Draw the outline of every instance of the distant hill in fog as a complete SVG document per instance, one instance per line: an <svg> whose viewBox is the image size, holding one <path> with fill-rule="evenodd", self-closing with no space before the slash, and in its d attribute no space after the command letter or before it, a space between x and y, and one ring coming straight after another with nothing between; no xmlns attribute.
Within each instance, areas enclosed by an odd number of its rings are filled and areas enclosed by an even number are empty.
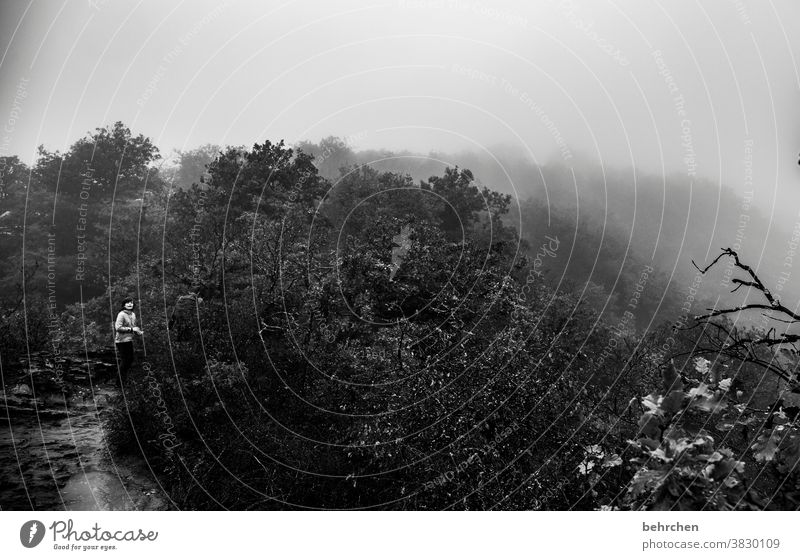
<svg viewBox="0 0 800 560"><path fill-rule="evenodd" d="M686 304L697 276L691 260L702 266L714 258L722 247L732 247L788 305L794 307L800 294L792 282L792 224L772 224L754 204L752 197L737 196L731 189L702 178L691 179L678 173L666 176L643 174L631 168L608 168L586 158L576 157L567 163L556 161L537 165L519 152L483 153L470 152L421 154L383 150L352 150L345 140L329 137L317 143L303 142L295 146L313 155L322 175L335 183L343 166L367 164L379 170L408 174L417 182L442 173L447 166L471 169L477 182L501 192L514 194L519 203L512 218L535 251L547 235L559 237L561 247L556 256L545 260L547 275L566 288L584 290L592 304L616 315L623 311L643 273L651 265L656 273L649 276L636 312L638 328L644 328L652 319L674 318ZM726 265L703 278L690 313L700 313L720 295L723 302L743 302L747 295L743 290L730 296L732 269Z"/></svg>

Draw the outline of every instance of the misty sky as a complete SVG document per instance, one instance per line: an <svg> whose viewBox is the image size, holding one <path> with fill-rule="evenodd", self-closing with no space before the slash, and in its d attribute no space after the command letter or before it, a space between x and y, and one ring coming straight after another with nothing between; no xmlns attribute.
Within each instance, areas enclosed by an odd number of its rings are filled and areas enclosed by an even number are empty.
<svg viewBox="0 0 800 560"><path fill-rule="evenodd" d="M0 117L4 122L0 156L16 154L31 163L38 145L61 150L91 129L120 120L152 138L164 153L208 143L247 145L267 139L315 140L328 135L351 136L356 148L387 148L419 151L468 149L499 154L518 152L543 163L555 157L569 163L584 155L618 167L633 165L648 173L675 172L706 177L743 192L752 178L756 204L791 228L800 208L800 102L798 5L797 1L555 1L513 2L426 0L360 2L256 1L205 2L127 1L20 2L4 0L0 17L2 60L0 64Z"/></svg>

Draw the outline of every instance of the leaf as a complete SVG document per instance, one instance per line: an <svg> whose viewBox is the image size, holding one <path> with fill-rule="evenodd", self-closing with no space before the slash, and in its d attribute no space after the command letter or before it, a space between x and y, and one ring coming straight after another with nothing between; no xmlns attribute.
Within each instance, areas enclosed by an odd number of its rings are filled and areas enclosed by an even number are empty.
<svg viewBox="0 0 800 560"><path fill-rule="evenodd" d="M655 449L651 453L651 457L658 459L664 462L670 462L672 459L666 455L665 450L660 447Z"/></svg>
<svg viewBox="0 0 800 560"><path fill-rule="evenodd" d="M711 470L710 477L717 481L724 479L735 472L741 472L744 467L744 463L729 458L725 458L716 462ZM733 477L729 478L733 480Z"/></svg>
<svg viewBox="0 0 800 560"><path fill-rule="evenodd" d="M610 456L607 456L604 460L602 464L603 467L608 468L614 467L618 466L622 464L622 459L619 455L615 453Z"/></svg>
<svg viewBox="0 0 800 560"><path fill-rule="evenodd" d="M727 404L724 400L724 392L720 391L715 393L711 390L709 386L701 382L698 387L689 391L689 396L693 398L689 406L708 412L720 412L726 408Z"/></svg>
<svg viewBox="0 0 800 560"><path fill-rule="evenodd" d="M786 414L782 409L780 411L773 413L772 417L775 424L779 425L783 425L789 422L789 420Z"/></svg>
<svg viewBox="0 0 800 560"><path fill-rule="evenodd" d="M725 479L723 483L727 488L731 488L739 484L739 482L736 478L732 477L729 477Z"/></svg>
<svg viewBox="0 0 800 560"><path fill-rule="evenodd" d="M794 434L785 446L781 451L781 464L779 467L779 471L783 473L788 473L800 468L800 436Z"/></svg>
<svg viewBox="0 0 800 560"><path fill-rule="evenodd" d="M800 394L789 392L785 392L782 396L784 403L784 408L796 407L800 407Z"/></svg>
<svg viewBox="0 0 800 560"><path fill-rule="evenodd" d="M695 370L699 373L703 375L707 374L709 372L709 368L711 363L708 359L701 357L696 357L694 361L695 365Z"/></svg>
<svg viewBox="0 0 800 560"><path fill-rule="evenodd" d="M645 438L639 438L638 443L644 447L650 450L655 450L660 446L659 442L650 438L643 437Z"/></svg>
<svg viewBox="0 0 800 560"><path fill-rule="evenodd" d="M602 446L594 444L596 445L589 445L584 447L585 452L589 455L596 456L602 458L603 456Z"/></svg>
<svg viewBox="0 0 800 560"><path fill-rule="evenodd" d="M700 398L704 397L708 398L714 395L713 394L710 389L709 386L701 382L697 387L690 390L688 395L693 398Z"/></svg>
<svg viewBox="0 0 800 560"><path fill-rule="evenodd" d="M654 414L647 412L642 415L639 421L639 433L646 437L654 439L658 439L661 434L660 422Z"/></svg>
<svg viewBox="0 0 800 560"><path fill-rule="evenodd" d="M673 415L681 410L683 401L685 394L683 390L673 390L663 400L661 404L661 408L666 415Z"/></svg>
<svg viewBox="0 0 800 560"><path fill-rule="evenodd" d="M773 461L778 450L779 434L773 430L769 430L770 433L761 435L751 447L755 452L754 456L756 461L760 462Z"/></svg>
<svg viewBox="0 0 800 560"><path fill-rule="evenodd" d="M655 413L659 412L658 395L654 393L648 395L642 399L642 405L650 412Z"/></svg>
<svg viewBox="0 0 800 560"><path fill-rule="evenodd" d="M663 481L666 476L666 473L659 471L651 471L643 469L636 473L629 487L629 492L634 499L644 492L646 490L652 490L657 488Z"/></svg>
<svg viewBox="0 0 800 560"><path fill-rule="evenodd" d="M678 440L686 437L685 431L679 426L671 425L662 435L662 439L667 440Z"/></svg>

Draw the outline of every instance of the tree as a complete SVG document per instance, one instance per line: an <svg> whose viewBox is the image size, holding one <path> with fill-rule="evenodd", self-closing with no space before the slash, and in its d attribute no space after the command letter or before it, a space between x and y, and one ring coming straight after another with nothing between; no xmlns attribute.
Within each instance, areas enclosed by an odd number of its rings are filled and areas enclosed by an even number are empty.
<svg viewBox="0 0 800 560"><path fill-rule="evenodd" d="M151 164L159 157L159 151L148 138L140 134L135 137L123 123L118 121L111 127L98 128L73 144L66 153L48 151L40 146L35 172L48 189L72 199L84 191L91 191L91 198L95 200L116 196L130 198L139 196Z"/></svg>
<svg viewBox="0 0 800 560"><path fill-rule="evenodd" d="M794 345L800 338L788 330L800 320L800 316L779 301L750 266L741 261L737 252L727 247L705 268L695 267L704 275L725 257L729 257L738 276L731 280L735 292L743 288L753 291L759 298L740 305L711 309L708 313L696 316L697 344L690 354L694 359L694 372L684 370L679 376L672 364L665 368L663 390L652 393L642 401L646 410L640 419L637 446L642 453L641 466L630 485L628 499L633 507L653 509L729 509L797 508L800 498L800 428L797 421L800 410L797 350ZM755 309L785 326L779 334L774 326L768 329L739 328L726 318ZM766 374L776 378L769 405L755 396L761 381L748 388L746 365L755 365L762 380ZM746 464L745 454L750 452L756 466Z"/></svg>
<svg viewBox="0 0 800 560"><path fill-rule="evenodd" d="M183 151L178 151L178 165L173 177L175 185L180 188L188 188L197 183L203 183L206 178L207 166L214 161L222 151L221 147L215 144L206 144L195 149Z"/></svg>

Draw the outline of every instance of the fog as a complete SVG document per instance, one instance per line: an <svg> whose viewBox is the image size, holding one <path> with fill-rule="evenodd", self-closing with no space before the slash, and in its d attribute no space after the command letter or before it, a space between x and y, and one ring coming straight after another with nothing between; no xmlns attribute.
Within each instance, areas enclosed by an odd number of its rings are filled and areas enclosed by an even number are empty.
<svg viewBox="0 0 800 560"><path fill-rule="evenodd" d="M88 131L118 120L152 138L165 160L202 144L248 145L268 139L305 147L333 135L359 156L328 158L325 174L334 180L340 163L371 162L383 169L407 172L419 180L452 165L472 168L478 181L523 200L530 195L576 212L592 208L601 231L621 219L629 235L652 238L652 246L677 245L673 257L684 273L691 258L707 261L721 244L733 245L741 215L759 214L738 235L752 262L776 278L798 217L798 72L794 55L800 38L793 25L799 10L791 1L775 2L757 11L743 2L576 2L564 1L495 3L415 0L368 4L355 2L266 4L259 2L136 4L98 1L3 6L2 94L8 113L0 156L16 154L32 163L39 145L62 150ZM690 210L712 225L704 239L692 238ZM664 208L672 208L678 222L664 225ZM687 230L691 239L659 237ZM542 172L542 168L568 170L567 175Z"/></svg>
<svg viewBox="0 0 800 560"><path fill-rule="evenodd" d="M3 5L2 99L9 116L2 151L32 161L37 145L63 149L78 135L118 119L152 137L165 153L206 143L249 145L266 138L297 141L334 135L358 137L358 148L385 148L420 152L470 149L495 154L511 148L537 163L584 154L606 165L635 167L649 173L677 172L726 184L739 193L753 189L755 203L766 212L791 221L797 205L798 97L796 3L781 0L755 9L745 2L504 2L413 0L381 3L337 2L122 3L100 1Z"/></svg>
<svg viewBox="0 0 800 560"><path fill-rule="evenodd" d="M800 429L799 288L793 266L800 257L798 1L557 0L492 2L488 0L258 1L74 0L0 3L0 369L9 436L0 433L4 472L0 509L104 509L703 510L798 509Z"/></svg>

